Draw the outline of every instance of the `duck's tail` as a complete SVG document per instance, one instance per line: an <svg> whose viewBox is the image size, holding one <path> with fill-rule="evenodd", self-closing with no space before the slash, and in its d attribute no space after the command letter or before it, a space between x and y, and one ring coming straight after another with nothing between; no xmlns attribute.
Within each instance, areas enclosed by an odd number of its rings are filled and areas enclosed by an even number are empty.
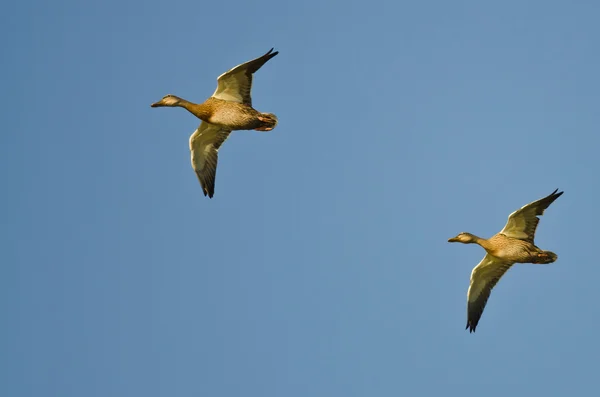
<svg viewBox="0 0 600 397"><path fill-rule="evenodd" d="M544 264L548 264L556 261L558 257L556 254L550 251L543 251L539 253L538 253L536 262L533 263Z"/></svg>
<svg viewBox="0 0 600 397"><path fill-rule="evenodd" d="M277 125L278 121L277 117L274 114L270 113L261 113L258 117L262 124L260 128L261 130L268 131L273 129Z"/></svg>

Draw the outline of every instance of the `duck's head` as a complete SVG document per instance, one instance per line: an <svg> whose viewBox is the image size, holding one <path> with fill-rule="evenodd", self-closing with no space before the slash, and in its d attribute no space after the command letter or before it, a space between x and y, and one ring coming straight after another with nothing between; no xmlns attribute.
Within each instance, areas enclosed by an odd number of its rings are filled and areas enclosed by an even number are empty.
<svg viewBox="0 0 600 397"><path fill-rule="evenodd" d="M455 237L449 239L448 242L460 242L466 244L471 243L475 243L477 237L472 234L464 232L460 233Z"/></svg>
<svg viewBox="0 0 600 397"><path fill-rule="evenodd" d="M180 104L181 100L182 99L178 97L170 94L165 96L161 99L161 100L152 104L151 103L151 107L163 107L167 106L170 107L178 106Z"/></svg>

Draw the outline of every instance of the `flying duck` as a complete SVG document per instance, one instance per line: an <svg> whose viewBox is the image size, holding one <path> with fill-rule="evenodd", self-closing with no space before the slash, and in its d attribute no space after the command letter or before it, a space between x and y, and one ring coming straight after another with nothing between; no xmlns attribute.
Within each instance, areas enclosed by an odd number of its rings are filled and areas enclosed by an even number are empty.
<svg viewBox="0 0 600 397"><path fill-rule="evenodd" d="M466 329L474 333L491 292L500 279L514 263L548 264L557 260L557 255L553 252L541 250L534 243L534 236L539 220L538 216L543 215L545 209L564 193L556 189L552 194L526 205L509 215L507 223L501 231L489 239L481 238L472 234L463 232L448 240L448 242L458 242L466 244L475 243L486 249L486 254L479 264L474 268L471 274L467 303L468 308Z"/></svg>
<svg viewBox="0 0 600 397"><path fill-rule="evenodd" d="M219 76L217 80L218 84L217 88L213 95L204 102L199 104L193 103L174 95L167 95L157 102L153 103L150 107L183 107L202 121L189 140L192 166L202 187L204 195L212 198L214 194L216 172L218 157L218 150L233 130L246 130L269 131L277 126L278 119L274 114L259 112L252 107L251 91L253 74L272 58L277 55L279 51L273 52L273 48L260 57L237 66Z"/></svg>

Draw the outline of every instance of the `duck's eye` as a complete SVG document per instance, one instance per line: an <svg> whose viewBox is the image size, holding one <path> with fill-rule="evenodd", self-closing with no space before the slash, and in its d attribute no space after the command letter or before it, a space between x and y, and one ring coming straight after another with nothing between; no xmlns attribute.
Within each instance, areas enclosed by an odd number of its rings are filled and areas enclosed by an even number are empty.
<svg viewBox="0 0 600 397"><path fill-rule="evenodd" d="M172 96L173 95L168 94L170 95L166 95L165 98L168 98Z"/></svg>

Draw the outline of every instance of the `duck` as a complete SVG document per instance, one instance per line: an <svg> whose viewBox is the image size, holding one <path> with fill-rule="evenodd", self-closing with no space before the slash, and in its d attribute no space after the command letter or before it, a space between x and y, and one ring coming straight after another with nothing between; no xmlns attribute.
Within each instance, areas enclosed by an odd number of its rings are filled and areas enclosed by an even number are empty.
<svg viewBox="0 0 600 397"><path fill-rule="evenodd" d="M565 192L556 190L549 195L528 204L510 214L507 223L500 232L488 239L482 238L470 233L462 232L447 241L452 243L457 242L465 244L477 244L486 250L486 254L479 264L472 270L467 296L467 322L466 327L470 333L475 332L491 292L502 276L516 263L547 264L555 262L558 257L555 253L538 248L534 242L535 232L539 222L539 218L550 205Z"/></svg>
<svg viewBox="0 0 600 397"><path fill-rule="evenodd" d="M171 94L164 96L161 100L151 104L151 107L182 107L201 120L199 127L191 134L189 141L192 166L201 185L204 195L210 198L214 196L216 172L218 159L218 151L233 130L272 131L279 121L274 114L260 112L253 108L251 94L253 75L258 70L267 62L279 53L272 48L268 52L257 58L241 64L220 75L217 79L217 87L212 96L202 103L193 103L177 96Z"/></svg>

